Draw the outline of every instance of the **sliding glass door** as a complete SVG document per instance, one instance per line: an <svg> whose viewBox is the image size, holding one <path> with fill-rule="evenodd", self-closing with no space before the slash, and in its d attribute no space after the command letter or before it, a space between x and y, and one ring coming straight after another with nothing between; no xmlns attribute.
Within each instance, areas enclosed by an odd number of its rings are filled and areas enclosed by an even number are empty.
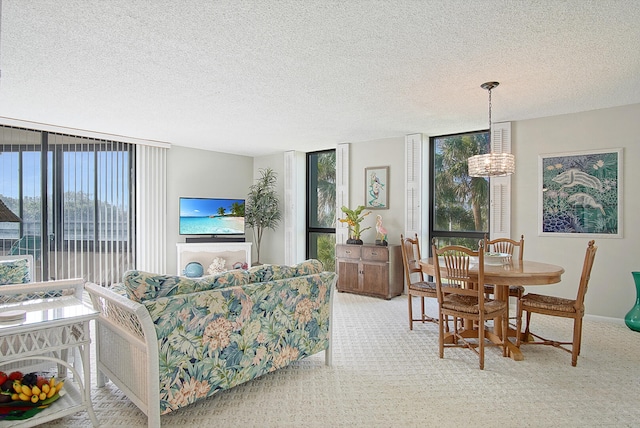
<svg viewBox="0 0 640 428"><path fill-rule="evenodd" d="M32 254L36 262L36 278L42 280L81 277L96 283L109 284L120 280L124 271L135 266L133 244L135 240L134 203L135 190L131 179L134 175L134 148L131 144L7 127L0 127L0 166L2 170L0 185L0 197L11 210L21 218L21 223L0 223L0 254Z"/></svg>

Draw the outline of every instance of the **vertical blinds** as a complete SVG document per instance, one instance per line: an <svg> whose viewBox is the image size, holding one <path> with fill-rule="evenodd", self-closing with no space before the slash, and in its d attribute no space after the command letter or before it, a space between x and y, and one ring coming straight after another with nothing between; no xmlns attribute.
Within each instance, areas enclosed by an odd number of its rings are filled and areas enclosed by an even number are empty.
<svg viewBox="0 0 640 428"><path fill-rule="evenodd" d="M121 281L123 272L135 266L134 242L136 237L134 220L135 183L131 181L135 174L135 144L8 127L0 127L0 163L2 170L0 184L0 196L23 220L18 224L0 223L0 249L3 254L33 254L36 261L36 280L43 280L81 277L88 281L105 285Z"/></svg>
<svg viewBox="0 0 640 428"><path fill-rule="evenodd" d="M39 132L8 127L0 127L0 198L9 209L21 219L21 223L14 223L4 222L0 223L0 254L5 255L13 253L32 254L38 267L36 271L36 277L41 276L41 250L40 239L41 219L40 212L42 208L40 171L41 167L41 136ZM26 171L38 171L37 175L30 176Z"/></svg>
<svg viewBox="0 0 640 428"><path fill-rule="evenodd" d="M166 171L167 149L161 147L138 145L137 150L136 162L138 173L136 180L136 204L137 208L136 223L137 238L136 243L136 249L137 269L158 273L166 273Z"/></svg>

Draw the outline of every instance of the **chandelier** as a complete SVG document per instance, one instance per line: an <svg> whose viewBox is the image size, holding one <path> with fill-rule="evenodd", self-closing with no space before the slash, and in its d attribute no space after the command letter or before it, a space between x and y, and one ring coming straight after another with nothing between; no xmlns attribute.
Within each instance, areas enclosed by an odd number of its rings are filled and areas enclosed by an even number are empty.
<svg viewBox="0 0 640 428"><path fill-rule="evenodd" d="M477 155L468 158L468 172L470 177L481 177L504 176L515 173L515 157L510 153L492 152L487 154ZM489 140L491 143L491 127L492 123L491 116L491 90L498 86L500 82L487 82L480 85L483 89L488 90L489 98Z"/></svg>

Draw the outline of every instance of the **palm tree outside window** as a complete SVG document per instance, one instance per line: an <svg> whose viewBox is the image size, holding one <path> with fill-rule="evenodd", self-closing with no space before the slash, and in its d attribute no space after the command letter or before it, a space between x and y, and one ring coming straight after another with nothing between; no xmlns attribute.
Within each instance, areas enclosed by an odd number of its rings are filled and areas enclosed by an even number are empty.
<svg viewBox="0 0 640 428"><path fill-rule="evenodd" d="M430 168L430 180L431 190L429 194L430 203L429 230L430 239L436 237L439 245L461 245L475 249L484 235L489 233L489 180L483 177L470 177L468 173L467 159L471 156L490 152L489 131L478 131L467 133L435 137L430 138L431 163Z"/></svg>
<svg viewBox="0 0 640 428"><path fill-rule="evenodd" d="M336 211L336 154L334 150L307 153L307 258L315 258L321 261L324 265L325 270L331 271L335 270L335 233Z"/></svg>

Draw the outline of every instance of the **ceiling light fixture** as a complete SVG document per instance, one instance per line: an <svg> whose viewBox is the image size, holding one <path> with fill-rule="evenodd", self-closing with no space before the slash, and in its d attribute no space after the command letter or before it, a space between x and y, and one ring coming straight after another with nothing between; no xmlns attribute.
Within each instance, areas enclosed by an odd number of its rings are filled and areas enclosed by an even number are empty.
<svg viewBox="0 0 640 428"><path fill-rule="evenodd" d="M500 152L496 153L492 152L487 154L477 155L468 158L468 172L470 177L481 177L504 176L515 173L515 157L510 153L504 153ZM485 82L480 87L488 91L489 95L489 141L491 145L491 128L492 124L491 111L492 106L491 99L491 90L498 86L500 82Z"/></svg>

